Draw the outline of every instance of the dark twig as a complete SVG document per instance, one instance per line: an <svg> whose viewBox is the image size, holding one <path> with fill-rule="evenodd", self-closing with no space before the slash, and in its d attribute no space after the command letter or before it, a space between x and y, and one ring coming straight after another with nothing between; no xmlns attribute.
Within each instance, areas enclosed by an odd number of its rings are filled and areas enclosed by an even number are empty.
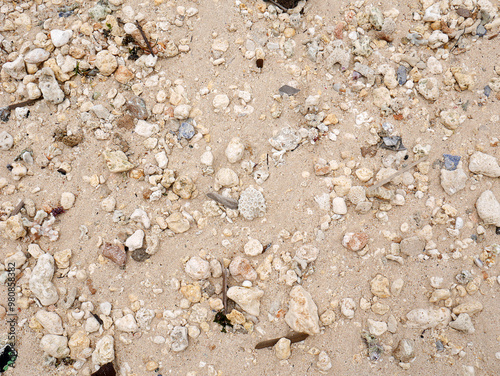
<svg viewBox="0 0 500 376"><path fill-rule="evenodd" d="M255 349L260 349L274 346L281 338L285 338L289 339L292 343L299 342L304 340L310 335L306 333L293 333L283 337L277 338L260 342L255 346Z"/></svg>
<svg viewBox="0 0 500 376"><path fill-rule="evenodd" d="M156 56L155 55L151 46L151 45L144 32L141 25L140 25L139 21L136 21L136 24L147 46L149 51L152 56Z"/></svg>
<svg viewBox="0 0 500 376"><path fill-rule="evenodd" d="M275 2L274 0L266 0L271 3L275 6L281 9L282 11L287 12L287 8L286 8L280 4Z"/></svg>
<svg viewBox="0 0 500 376"><path fill-rule="evenodd" d="M404 173L414 167L418 164L428 159L428 156L425 156L419 159L420 160L415 161L406 167L399 170L388 177L388 178L384 179L377 183L371 186L366 190L371 191L372 191L388 183L394 179L396 177Z"/></svg>
<svg viewBox="0 0 500 376"><path fill-rule="evenodd" d="M25 203L24 202L22 199L21 200L16 206L10 214L9 217L17 215L23 207Z"/></svg>
<svg viewBox="0 0 500 376"><path fill-rule="evenodd" d="M7 119L3 121L7 121L10 115L10 111L16 108L21 107L28 106L32 104L41 99L42 98L38 98L36 99L32 99L25 101L17 103L12 104L4 107L0 107L0 118L5 119Z"/></svg>
<svg viewBox="0 0 500 376"><path fill-rule="evenodd" d="M224 309L223 310L224 315L227 315L227 272L225 267L223 263L221 263L222 265L222 272L223 288L223 292L222 290L223 296L223 305Z"/></svg>

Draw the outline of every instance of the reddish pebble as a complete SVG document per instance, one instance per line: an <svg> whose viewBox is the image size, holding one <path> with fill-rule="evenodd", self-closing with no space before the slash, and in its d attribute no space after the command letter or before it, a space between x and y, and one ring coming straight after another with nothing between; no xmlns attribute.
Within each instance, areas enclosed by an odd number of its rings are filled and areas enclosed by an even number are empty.
<svg viewBox="0 0 500 376"><path fill-rule="evenodd" d="M348 249L355 252L362 250L367 244L368 240L369 239L367 234L360 232L356 232L358 233L346 233L343 238L342 245Z"/></svg>
<svg viewBox="0 0 500 376"><path fill-rule="evenodd" d="M343 35L344 23L342 22L340 22L335 25L333 33L334 35L337 39L343 39Z"/></svg>
<svg viewBox="0 0 500 376"><path fill-rule="evenodd" d="M126 253L123 246L119 245L115 245L110 243L106 243L103 247L102 252L103 256L109 259L121 267L125 266L126 262Z"/></svg>

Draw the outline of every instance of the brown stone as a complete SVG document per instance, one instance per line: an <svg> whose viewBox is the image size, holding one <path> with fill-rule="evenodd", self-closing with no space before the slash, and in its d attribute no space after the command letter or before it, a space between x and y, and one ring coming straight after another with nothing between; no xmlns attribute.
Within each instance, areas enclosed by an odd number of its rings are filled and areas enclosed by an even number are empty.
<svg viewBox="0 0 500 376"><path fill-rule="evenodd" d="M115 73L115 80L119 82L120 83L125 84L129 82L135 77L134 73L129 70L126 66L120 65L117 69Z"/></svg>
<svg viewBox="0 0 500 376"><path fill-rule="evenodd" d="M117 245L109 243L105 243L103 247L102 252L103 256L109 259L121 267L125 266L127 257L126 258L126 253L123 246L121 245Z"/></svg>

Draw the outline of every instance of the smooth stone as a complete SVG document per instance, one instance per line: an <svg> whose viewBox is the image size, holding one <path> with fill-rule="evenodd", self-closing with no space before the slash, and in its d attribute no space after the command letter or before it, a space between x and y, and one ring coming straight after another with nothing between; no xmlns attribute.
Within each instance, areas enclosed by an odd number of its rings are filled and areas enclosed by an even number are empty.
<svg viewBox="0 0 500 376"><path fill-rule="evenodd" d="M139 120L136 126L134 131L139 135L145 137L150 137L155 134L159 132L159 127L157 124L153 123L146 122L145 120Z"/></svg>
<svg viewBox="0 0 500 376"><path fill-rule="evenodd" d="M285 321L294 331L301 332L305 332L311 335L320 333L318 310L316 304L313 300L311 295L302 286L298 286L294 286L290 292L289 310L285 316Z"/></svg>
<svg viewBox="0 0 500 376"><path fill-rule="evenodd" d="M61 195L60 203L64 210L68 210L68 209L72 208L75 202L76 198L74 194L70 192L63 192Z"/></svg>
<svg viewBox="0 0 500 376"><path fill-rule="evenodd" d="M368 325L368 329L370 333L371 334L378 337L385 333L387 330L387 323L386 323L382 321L377 321L370 319L367 320Z"/></svg>
<svg viewBox="0 0 500 376"><path fill-rule="evenodd" d="M262 253L263 251L263 246L258 239L250 239L249 240L244 246L244 251L246 255L251 256L256 256Z"/></svg>
<svg viewBox="0 0 500 376"><path fill-rule="evenodd" d="M376 296L380 298L387 298L391 296L389 288L390 284L388 278L382 275L378 274L370 283L371 292Z"/></svg>
<svg viewBox="0 0 500 376"><path fill-rule="evenodd" d="M151 225L150 218L149 220L148 214L142 209L138 208L133 211L130 217L131 220L137 222L142 223L145 229L149 229Z"/></svg>
<svg viewBox="0 0 500 376"><path fill-rule="evenodd" d="M228 144L225 150L225 154L227 158L230 163L235 163L239 161L243 158L243 156L245 149L245 145L242 143L240 138L236 137L231 139L231 140Z"/></svg>
<svg viewBox="0 0 500 376"><path fill-rule="evenodd" d="M456 168L458 169L451 171L445 169L441 169L441 185L443 189L447 194L452 195L465 188L465 185L468 178L463 169Z"/></svg>
<svg viewBox="0 0 500 376"><path fill-rule="evenodd" d="M145 234L143 230L139 229L134 232L131 236L127 238L125 244L129 251L134 251L134 250L142 248Z"/></svg>
<svg viewBox="0 0 500 376"><path fill-rule="evenodd" d="M438 309L426 309L422 308L411 310L406 316L408 320L407 323L408 327L413 328L428 329L438 327L443 327L447 325L451 320L451 312L448 308L442 307Z"/></svg>
<svg viewBox="0 0 500 376"><path fill-rule="evenodd" d="M209 262L205 260L198 256L192 256L188 261L185 266L185 272L192 278L196 280L200 280L208 278L210 275L210 266Z"/></svg>
<svg viewBox="0 0 500 376"><path fill-rule="evenodd" d="M103 76L108 76L115 72L118 66L117 58L107 50L103 50L96 55L95 64L96 67Z"/></svg>
<svg viewBox="0 0 500 376"><path fill-rule="evenodd" d="M134 96L127 101L126 105L127 109L131 114L133 116L138 119L142 120L146 120L149 116L149 113L145 102L142 98L135 96Z"/></svg>
<svg viewBox="0 0 500 376"><path fill-rule="evenodd" d="M290 346L291 342L288 338L281 338L274 346L274 352L276 357L281 360L284 360L289 358L291 354L291 350Z"/></svg>
<svg viewBox="0 0 500 376"><path fill-rule="evenodd" d="M236 281L240 282L244 280L255 281L257 278L257 273L248 260L240 256L236 256L231 262L229 266L229 271Z"/></svg>
<svg viewBox="0 0 500 376"><path fill-rule="evenodd" d="M69 42L73 34L73 30L62 30L54 29L50 31L50 35L52 43L55 47L61 47Z"/></svg>
<svg viewBox="0 0 500 376"><path fill-rule="evenodd" d="M344 215L347 214L347 206L345 202L345 199L341 197L335 197L332 201L332 210L334 214Z"/></svg>
<svg viewBox="0 0 500 376"><path fill-rule="evenodd" d="M188 220L179 212L175 212L166 218L166 222L169 229L178 234L183 233L189 230L190 228L190 224Z"/></svg>
<svg viewBox="0 0 500 376"><path fill-rule="evenodd" d="M120 318L115 321L115 326L117 330L130 333L136 332L138 330L138 326L133 314L131 313L130 313Z"/></svg>
<svg viewBox="0 0 500 376"><path fill-rule="evenodd" d="M393 352L393 356L398 360L401 362L407 363L411 361L411 360L415 358L414 346L412 341L408 339L401 339L396 347Z"/></svg>
<svg viewBox="0 0 500 376"><path fill-rule="evenodd" d="M44 49L40 48L36 48L28 52L24 57L24 61L29 64L37 64L41 63L45 61L50 57L50 53Z"/></svg>
<svg viewBox="0 0 500 376"><path fill-rule="evenodd" d="M7 62L3 64L2 69L2 71L11 77L17 80L22 80L27 74L26 72L24 60L22 55L21 54L18 58L11 62Z"/></svg>

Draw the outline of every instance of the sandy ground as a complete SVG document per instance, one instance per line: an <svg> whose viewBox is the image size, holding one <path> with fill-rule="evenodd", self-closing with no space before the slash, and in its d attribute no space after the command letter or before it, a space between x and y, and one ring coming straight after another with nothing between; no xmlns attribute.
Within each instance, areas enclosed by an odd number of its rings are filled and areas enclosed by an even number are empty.
<svg viewBox="0 0 500 376"><path fill-rule="evenodd" d="M484 248L499 242L494 225L485 226L486 232L466 248L459 248L455 241L477 235L478 218L474 202L488 188L500 199L499 178L473 175L467 168L469 156L477 150L500 158L498 148L500 104L494 92L486 99L482 89L495 76L494 67L500 65L499 39L463 37L470 49L441 61L445 71L452 66L474 75L474 85L464 92L453 86L443 90L434 103L417 94L398 94L408 111L402 121L382 114L373 104L373 87L362 97L357 92L339 93L333 89L333 83L352 85L353 60L346 73L327 67L324 55L313 62L305 54L308 29L316 23L316 34L332 37L325 29L342 21L350 3L310 0L295 36L295 55L288 59L267 49L262 70L255 67L255 58L246 60L239 39L272 34L273 23L279 21L259 17L255 1L243 1L251 15L242 15L233 1L141 3L126 1L122 4L144 14L143 23L175 15L176 6L195 7L200 11L186 24L158 34L175 41L188 37L190 51L171 58L159 58L152 75L163 72L168 81L181 80L192 107L198 109L196 124L208 128L208 137L170 149L168 168L194 179L198 195L190 199L149 201L142 198L149 182L110 172L101 154L106 149L116 149L114 139L97 141L92 124L81 122L81 105L85 100L112 109L107 93L114 89L128 98L133 96L130 86L98 74L95 78L71 77L70 107L63 111L43 100L30 107L30 117L0 123L0 129L14 135L15 143L9 151L0 151L1 175L17 188L12 192L1 191L0 202L14 205L21 199L32 198L38 210L42 205L57 206L62 192L73 192L77 198L73 207L57 217L55 225L60 235L56 242L27 236L17 240L2 238L0 246L1 259L36 242L47 253L72 249L70 270L86 270L96 291L93 295L85 282L56 273L52 281L59 288L79 288L80 302L111 302L114 310L131 306L131 295L158 314L148 329L140 329L132 335L112 328L103 332L114 336L115 366L125 375L319 375L317 352L326 351L333 366L324 374L365 375L474 375L496 375L500 374L500 347L498 263L480 270L473 261ZM288 360L278 360L271 349L254 350L256 342L285 335L291 330L282 317L269 321L277 309L288 310L290 288L275 269L267 280L254 282L264 291L258 319L253 330L222 333L209 312L209 330L190 340L188 348L179 354L171 351L168 344L153 344L152 339L157 333L162 311L179 309L182 293L171 288L172 277L186 284L194 281L184 272L183 261L204 251L218 260L244 256L243 248L249 237L273 244L264 254L249 258L256 267L269 255L292 254L303 244L314 244L320 251L312 273L300 283L312 296L320 314L331 308L337 320L303 342L294 344ZM129 258L124 270L100 255L99 239L110 242L128 229L135 231L140 224L119 225L101 207L101 201L110 195L116 199L118 209L129 215L140 206L153 219L181 208L190 213L202 210L208 192L214 189L214 176L203 174L200 158L209 145L214 157L213 170L228 167L238 173L241 188L233 189L233 196L256 181L238 163L230 164L224 154L229 139L239 136L246 146L243 160L262 161L270 177L260 185L268 206L265 216L251 221L209 216L205 227L194 224L183 234L161 231L159 251L142 264ZM387 121L393 124L408 150L409 162L415 161L414 145L430 145L428 180L422 199L408 186L387 185L391 190L405 190L405 205L392 205L385 221L377 218L382 201L372 197L372 210L359 214L349 202L347 214L331 221L321 241L316 237L323 215L332 213L319 208L313 197L333 191L325 178L342 176L351 160L353 185L372 185L358 181L353 171L362 166L377 172L393 151L380 149L374 157L362 157L360 149L377 136L369 132ZM303 114L294 110L293 100L303 104L309 95L318 95L326 113L334 113L340 122L328 128L340 130L335 142L322 133L315 142L306 142L283 156L284 163L276 166L268 139L285 126L308 128ZM90 358L79 371L66 366L47 365L40 342L45 330L29 328L29 322L40 308L34 300L18 313L17 336L18 362L4 375L82 375L95 370ZM418 1L399 1L382 5L371 1L356 9L365 11L369 5L399 10L392 52L387 45L361 61L374 69L383 63L398 65L389 59L395 52L411 53L425 62L437 49L401 44L401 39L414 27L425 23L412 20L412 12L424 12ZM465 301L480 301L484 310L471 316L476 331L469 335L446 326L424 330L406 326L406 313L417 308L452 308ZM15 182L6 167L24 149L31 148L35 157L48 153L56 127L76 124L82 127L85 140L74 148L58 144L62 152L44 169L36 163L28 166L28 175ZM385 258L396 239L413 236L430 223L439 257L405 257L403 265ZM369 282L379 273L391 281L401 278L405 282L401 294L378 300L391 307L384 316L359 307L360 298L376 303ZM440 186L440 164L443 152L460 156L468 178L465 188L451 197ZM386 348L379 361L370 361L361 334L370 319L386 322L391 314L399 321L395 333L385 332L379 339ZM143 138L129 129L117 129L116 120L126 109L118 108L112 126L129 143L128 159L140 169L152 162L158 149L146 150ZM345 232L364 232L369 236L368 251L363 257L341 246ZM412 340L416 354L406 371L390 353L403 337ZM433 223L433 209L425 204L431 196L456 208L456 213L446 224ZM479 282L478 291L459 297L455 276L463 270L471 270ZM49 29L67 29L78 17L57 18L56 6L48 2L38 21L52 16ZM452 133L439 122L440 110L457 109L468 118ZM451 302L430 303L430 277L443 277L442 288L451 290ZM237 89L251 92L253 113L239 117L233 110ZM222 64L214 67L211 46L215 36L230 42ZM32 38L43 29L34 20L32 28L1 32L5 38ZM319 158L338 161L340 168L318 177L313 167ZM273 100L280 87L294 80L300 92L292 99ZM212 99L223 92L232 100L227 113L213 112ZM354 318L349 320L340 311L339 300L353 298L357 306ZM160 85L145 88L140 96L151 111ZM61 315L68 338L81 323L74 325L57 303L51 309ZM459 216L466 222L458 237L451 237L447 230ZM282 230L302 234L303 240L297 242L278 236ZM374 121L356 126L356 115L366 110ZM3 91L0 104L5 105L23 98ZM106 181L93 188L84 177L102 176ZM284 65L296 64L303 73L293 78ZM62 162L69 162L72 170L64 176L56 170ZM171 122L162 122L158 138L173 129ZM276 102L282 111L280 118L271 117L271 107ZM158 372L145 370L148 361L158 362ZM84 0L78 12L82 14L95 4ZM21 269L33 268L37 261L31 256ZM28 281L23 277L18 283L26 297ZM88 239L80 238L80 225L88 227ZM160 124L164 114L149 117L148 121ZM101 334L89 334L92 348ZM211 285L222 284L221 278L208 278ZM2 302L7 295L6 286L0 286ZM438 339L445 345L444 352L436 349ZM210 88L210 94L198 95L202 87ZM409 224L407 232L400 231L403 223ZM466 113L461 105L470 101ZM136 77L131 84L146 80ZM229 277L229 286L238 283ZM92 93L102 94L92 101Z"/></svg>

